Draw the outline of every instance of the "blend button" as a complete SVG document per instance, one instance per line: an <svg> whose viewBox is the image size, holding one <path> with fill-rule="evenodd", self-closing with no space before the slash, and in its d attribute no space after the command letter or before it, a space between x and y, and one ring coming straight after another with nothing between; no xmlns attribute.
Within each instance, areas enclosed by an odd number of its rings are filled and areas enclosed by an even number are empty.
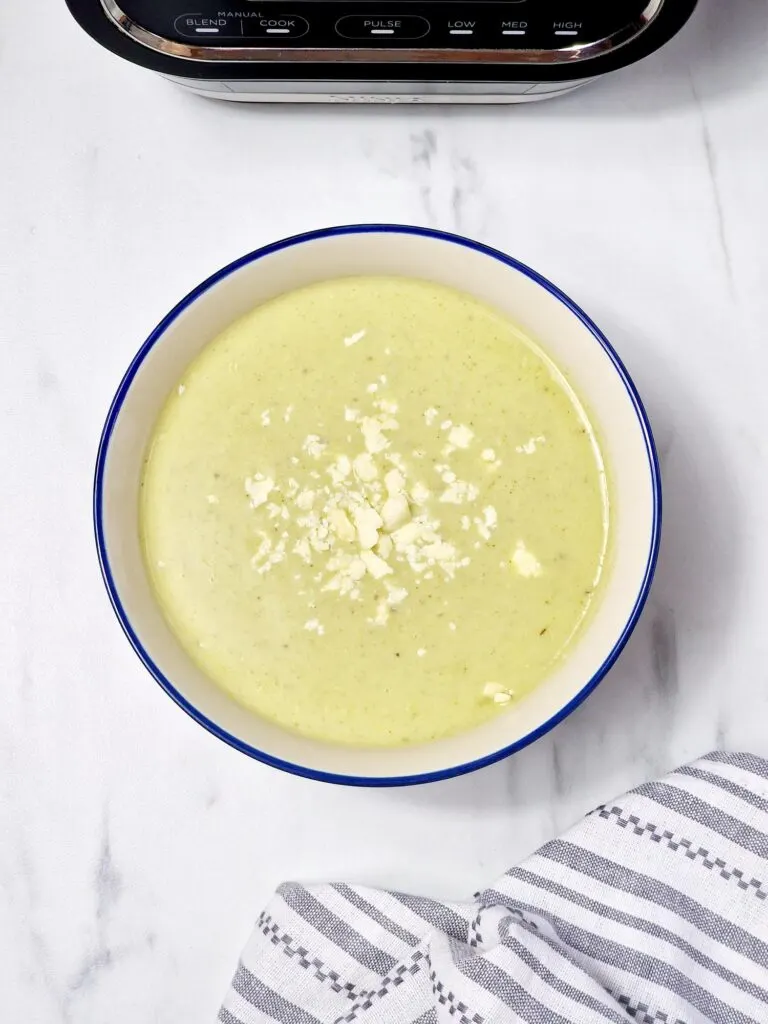
<svg viewBox="0 0 768 1024"><path fill-rule="evenodd" d="M198 14L185 14L176 18L174 25L175 29L179 34L187 37L208 38L229 38L241 36L241 27L239 18L231 16L217 16L211 17Z"/></svg>
<svg viewBox="0 0 768 1024"><path fill-rule="evenodd" d="M305 35L309 29L309 22L301 17L293 15L272 15L251 18L244 22L244 33L249 38L298 38Z"/></svg>
<svg viewBox="0 0 768 1024"><path fill-rule="evenodd" d="M335 27L337 34L348 39L381 38L402 39L417 39L426 35L430 29L430 24L426 19L412 15L397 17L352 15L340 18Z"/></svg>

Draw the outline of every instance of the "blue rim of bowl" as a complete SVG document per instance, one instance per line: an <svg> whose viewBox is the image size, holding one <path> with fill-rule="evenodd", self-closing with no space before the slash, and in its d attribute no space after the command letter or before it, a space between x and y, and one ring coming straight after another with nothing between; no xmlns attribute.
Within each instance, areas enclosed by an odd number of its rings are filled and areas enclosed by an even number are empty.
<svg viewBox="0 0 768 1024"><path fill-rule="evenodd" d="M417 785L453 778L493 764L524 748L547 733L573 712L594 690L613 666L634 630L646 601L654 575L660 546L662 507L660 467L649 421L636 388L621 360L605 336L581 308L556 286L528 266L493 248L460 235L424 227L390 224L360 224L324 228L292 236L260 248L234 261L213 274L186 295L163 319L144 342L125 373L109 409L99 444L94 479L93 508L96 545L101 571L113 609L125 634L144 666L170 697L193 719L215 736L241 752L272 767L315 781L362 787L393 787ZM187 700L161 671L144 648L124 609L110 568L103 524L103 489L106 461L114 427L131 384L146 356L178 316L214 285L242 267L281 250L327 237L371 233L412 235L426 237L462 246L494 259L525 275L559 301L586 327L608 356L623 383L637 416L644 438L652 484L653 510L651 541L643 579L631 613L619 637L598 670L566 705L538 727L513 743L472 761L429 772L402 776L365 777L324 772L277 758L246 743L211 721Z"/></svg>

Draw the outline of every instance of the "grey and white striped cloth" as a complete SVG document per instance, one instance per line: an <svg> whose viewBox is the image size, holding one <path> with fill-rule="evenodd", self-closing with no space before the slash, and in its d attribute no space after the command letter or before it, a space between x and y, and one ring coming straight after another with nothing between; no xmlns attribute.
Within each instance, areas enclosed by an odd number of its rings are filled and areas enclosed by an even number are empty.
<svg viewBox="0 0 768 1024"><path fill-rule="evenodd" d="M224 1024L435 1024L606 1024L768 1023L768 762L752 755L715 753L603 806L466 903L446 904L423 898L341 884L306 887L292 883L283 885L257 922L218 1018Z"/></svg>

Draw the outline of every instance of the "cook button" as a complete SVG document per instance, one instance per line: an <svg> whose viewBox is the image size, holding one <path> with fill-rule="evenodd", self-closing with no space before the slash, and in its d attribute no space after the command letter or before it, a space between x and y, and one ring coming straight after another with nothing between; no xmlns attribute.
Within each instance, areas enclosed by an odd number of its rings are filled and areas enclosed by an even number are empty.
<svg viewBox="0 0 768 1024"><path fill-rule="evenodd" d="M407 39L418 39L429 33L430 25L426 19L413 15L398 17L352 15L341 18L335 25L337 34L348 39L378 38Z"/></svg>
<svg viewBox="0 0 768 1024"><path fill-rule="evenodd" d="M293 15L276 15L251 18L244 20L244 34L250 38L297 38L306 34L309 28L309 23L304 18Z"/></svg>

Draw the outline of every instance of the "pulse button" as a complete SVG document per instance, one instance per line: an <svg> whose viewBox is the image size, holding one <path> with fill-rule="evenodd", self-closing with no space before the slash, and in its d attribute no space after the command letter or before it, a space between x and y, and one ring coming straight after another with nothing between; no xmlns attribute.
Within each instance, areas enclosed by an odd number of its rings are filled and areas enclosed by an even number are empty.
<svg viewBox="0 0 768 1024"><path fill-rule="evenodd" d="M417 39L426 35L430 29L430 24L426 19L412 15L397 17L366 15L352 15L343 17L335 25L336 33L344 38L357 40L369 38L402 39Z"/></svg>

